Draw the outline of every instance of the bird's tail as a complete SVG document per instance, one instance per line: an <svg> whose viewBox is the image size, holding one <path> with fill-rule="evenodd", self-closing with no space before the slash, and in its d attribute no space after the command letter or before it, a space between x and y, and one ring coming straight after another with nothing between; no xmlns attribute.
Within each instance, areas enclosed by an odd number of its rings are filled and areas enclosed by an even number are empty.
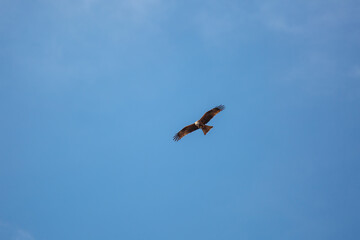
<svg viewBox="0 0 360 240"><path fill-rule="evenodd" d="M209 126L205 125L202 129L202 130L205 136L208 132L209 132L212 127L213 129L213 126Z"/></svg>

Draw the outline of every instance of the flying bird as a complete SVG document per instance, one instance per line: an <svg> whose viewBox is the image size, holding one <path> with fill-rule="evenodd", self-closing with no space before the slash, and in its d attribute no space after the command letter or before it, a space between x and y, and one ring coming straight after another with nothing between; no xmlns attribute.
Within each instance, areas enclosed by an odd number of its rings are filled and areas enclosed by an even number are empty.
<svg viewBox="0 0 360 240"><path fill-rule="evenodd" d="M192 124L185 127L176 134L175 135L173 138L174 141L178 141L183 137L188 134L201 128L205 136L208 133L213 126L210 126L206 125L214 116L225 109L225 107L224 105L220 105L216 107L205 113L201 118L201 119Z"/></svg>

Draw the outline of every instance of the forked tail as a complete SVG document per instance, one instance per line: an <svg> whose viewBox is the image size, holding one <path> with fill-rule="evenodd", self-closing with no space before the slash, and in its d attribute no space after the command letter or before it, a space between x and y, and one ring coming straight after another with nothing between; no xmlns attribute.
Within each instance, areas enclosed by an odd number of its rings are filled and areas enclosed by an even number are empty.
<svg viewBox="0 0 360 240"><path fill-rule="evenodd" d="M208 132L209 132L212 127L213 129L213 126L209 126L205 125L202 129L202 130L205 136Z"/></svg>

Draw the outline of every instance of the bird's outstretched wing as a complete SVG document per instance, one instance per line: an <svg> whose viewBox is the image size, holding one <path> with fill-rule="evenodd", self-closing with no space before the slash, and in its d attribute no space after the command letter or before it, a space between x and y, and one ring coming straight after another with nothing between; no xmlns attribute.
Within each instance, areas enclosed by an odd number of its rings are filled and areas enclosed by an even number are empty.
<svg viewBox="0 0 360 240"><path fill-rule="evenodd" d="M220 105L216 107L205 113L199 121L204 124L207 124L214 116L226 108L225 107L224 105Z"/></svg>
<svg viewBox="0 0 360 240"><path fill-rule="evenodd" d="M200 129L194 124L190 124L192 125L189 125L185 127L180 131L176 134L175 135L173 138L174 141L178 141L183 137L188 134L198 129Z"/></svg>

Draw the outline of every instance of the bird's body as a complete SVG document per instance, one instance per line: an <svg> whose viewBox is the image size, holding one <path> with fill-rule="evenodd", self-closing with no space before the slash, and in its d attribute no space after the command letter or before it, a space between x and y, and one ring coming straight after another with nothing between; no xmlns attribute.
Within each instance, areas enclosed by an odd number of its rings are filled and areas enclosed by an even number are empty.
<svg viewBox="0 0 360 240"><path fill-rule="evenodd" d="M201 122L201 121L197 121L194 123L197 128L198 126L198 128L203 130L204 134L205 136L209 130L210 132L210 130L212 127L213 126L208 126Z"/></svg>
<svg viewBox="0 0 360 240"><path fill-rule="evenodd" d="M174 136L174 141L178 141L183 137L188 134L201 128L205 136L208 133L213 126L210 126L206 125L213 117L221 111L225 109L225 106L221 105L220 105L205 113L200 120L196 121L196 122L185 127Z"/></svg>
<svg viewBox="0 0 360 240"><path fill-rule="evenodd" d="M197 121L193 124L196 124L194 125L201 129L202 128L206 125L202 123L203 122Z"/></svg>

